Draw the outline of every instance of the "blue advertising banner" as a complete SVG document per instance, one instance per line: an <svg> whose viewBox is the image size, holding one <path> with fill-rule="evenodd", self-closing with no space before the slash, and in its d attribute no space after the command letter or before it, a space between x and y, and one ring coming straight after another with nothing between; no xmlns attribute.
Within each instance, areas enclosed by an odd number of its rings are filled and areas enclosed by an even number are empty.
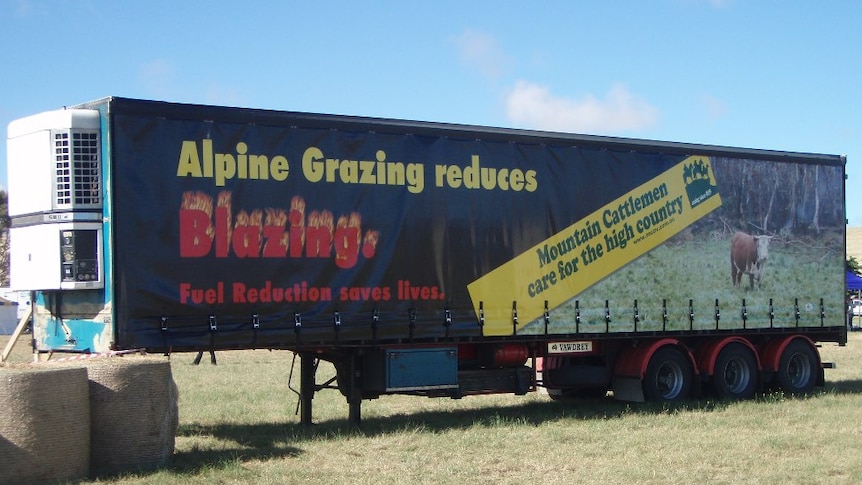
<svg viewBox="0 0 862 485"><path fill-rule="evenodd" d="M237 347L237 339L260 339L274 345L311 341L430 338L540 332L578 333L575 323L605 320L610 311L628 321L640 302L646 320L660 321L659 311L688 307L692 298L713 312L713 300L767 306L766 299L788 296L766 275L747 285L753 262L732 263L731 233L805 233L824 243L828 256L813 264L803 246L773 240L770 257L789 264L844 267L841 240L811 234L810 222L817 220L821 230L843 234L843 205L834 189L842 187L843 166L742 159L689 148L618 142L511 130L472 130L453 126L183 105L149 105L121 99L111 109L113 264L118 336L121 346L161 346L168 335L173 346ZM841 269L809 282L819 295L844 282ZM742 265L743 284L730 277L733 264ZM685 258L682 268L670 263ZM779 262L776 277L785 271Z"/></svg>

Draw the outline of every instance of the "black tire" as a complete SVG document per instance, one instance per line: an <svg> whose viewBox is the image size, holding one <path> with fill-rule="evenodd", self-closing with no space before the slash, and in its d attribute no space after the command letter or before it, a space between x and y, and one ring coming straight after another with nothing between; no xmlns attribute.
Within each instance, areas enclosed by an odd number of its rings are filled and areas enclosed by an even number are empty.
<svg viewBox="0 0 862 485"><path fill-rule="evenodd" d="M788 344L781 356L775 378L779 388L787 394L794 395L803 395L811 392L816 384L818 372L818 356L816 350L808 343L799 339L795 339Z"/></svg>
<svg viewBox="0 0 862 485"><path fill-rule="evenodd" d="M681 351L674 347L666 346L655 352L649 362L643 382L645 398L649 401L665 402L678 401L688 398L691 391L693 380L693 370L689 359Z"/></svg>
<svg viewBox="0 0 862 485"><path fill-rule="evenodd" d="M734 400L749 399L753 397L756 391L758 383L758 376L757 361L754 353L747 347L740 343L730 343L722 349L717 359L712 380L712 388L718 398Z"/></svg>

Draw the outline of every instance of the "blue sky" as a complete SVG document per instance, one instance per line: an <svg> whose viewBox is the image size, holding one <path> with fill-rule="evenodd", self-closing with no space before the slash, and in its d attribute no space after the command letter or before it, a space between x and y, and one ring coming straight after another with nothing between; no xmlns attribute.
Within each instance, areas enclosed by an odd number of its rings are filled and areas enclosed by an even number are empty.
<svg viewBox="0 0 862 485"><path fill-rule="evenodd" d="M112 95L171 101L537 129L744 147L848 155L847 201L849 225L862 227L862 1L821 2L748 0L559 1L535 2L479 1L387 2L202 1L0 0L0 66L0 125L16 118ZM0 185L6 186L5 135L0 142Z"/></svg>

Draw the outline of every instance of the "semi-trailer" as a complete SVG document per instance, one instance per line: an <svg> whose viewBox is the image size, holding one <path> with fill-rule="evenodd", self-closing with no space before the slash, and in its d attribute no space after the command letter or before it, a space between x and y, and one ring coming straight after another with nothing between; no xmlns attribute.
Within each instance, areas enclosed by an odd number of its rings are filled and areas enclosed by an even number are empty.
<svg viewBox="0 0 862 485"><path fill-rule="evenodd" d="M349 420L359 423L361 401L392 393L454 397L483 393L526 393L543 387L555 398L612 394L616 399L674 401L705 393L741 400L769 387L802 394L825 381L818 343L845 343L845 160L842 156L425 122L172 103L112 97L21 118L9 124L7 138L12 288L31 292L34 352L96 353L135 349L164 353L242 349L283 349L299 353L302 421L310 424L318 361L334 364L337 385L349 402Z"/></svg>

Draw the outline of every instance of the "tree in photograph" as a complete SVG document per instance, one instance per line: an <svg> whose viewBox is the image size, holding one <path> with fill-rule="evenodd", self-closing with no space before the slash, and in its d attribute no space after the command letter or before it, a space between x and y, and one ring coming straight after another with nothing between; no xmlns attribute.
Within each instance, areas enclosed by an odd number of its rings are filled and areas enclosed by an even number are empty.
<svg viewBox="0 0 862 485"><path fill-rule="evenodd" d="M819 168L816 164L814 167L814 174L813 195L812 193L814 207L812 221L810 227L818 234L820 233L819 216L820 205L819 188Z"/></svg>

